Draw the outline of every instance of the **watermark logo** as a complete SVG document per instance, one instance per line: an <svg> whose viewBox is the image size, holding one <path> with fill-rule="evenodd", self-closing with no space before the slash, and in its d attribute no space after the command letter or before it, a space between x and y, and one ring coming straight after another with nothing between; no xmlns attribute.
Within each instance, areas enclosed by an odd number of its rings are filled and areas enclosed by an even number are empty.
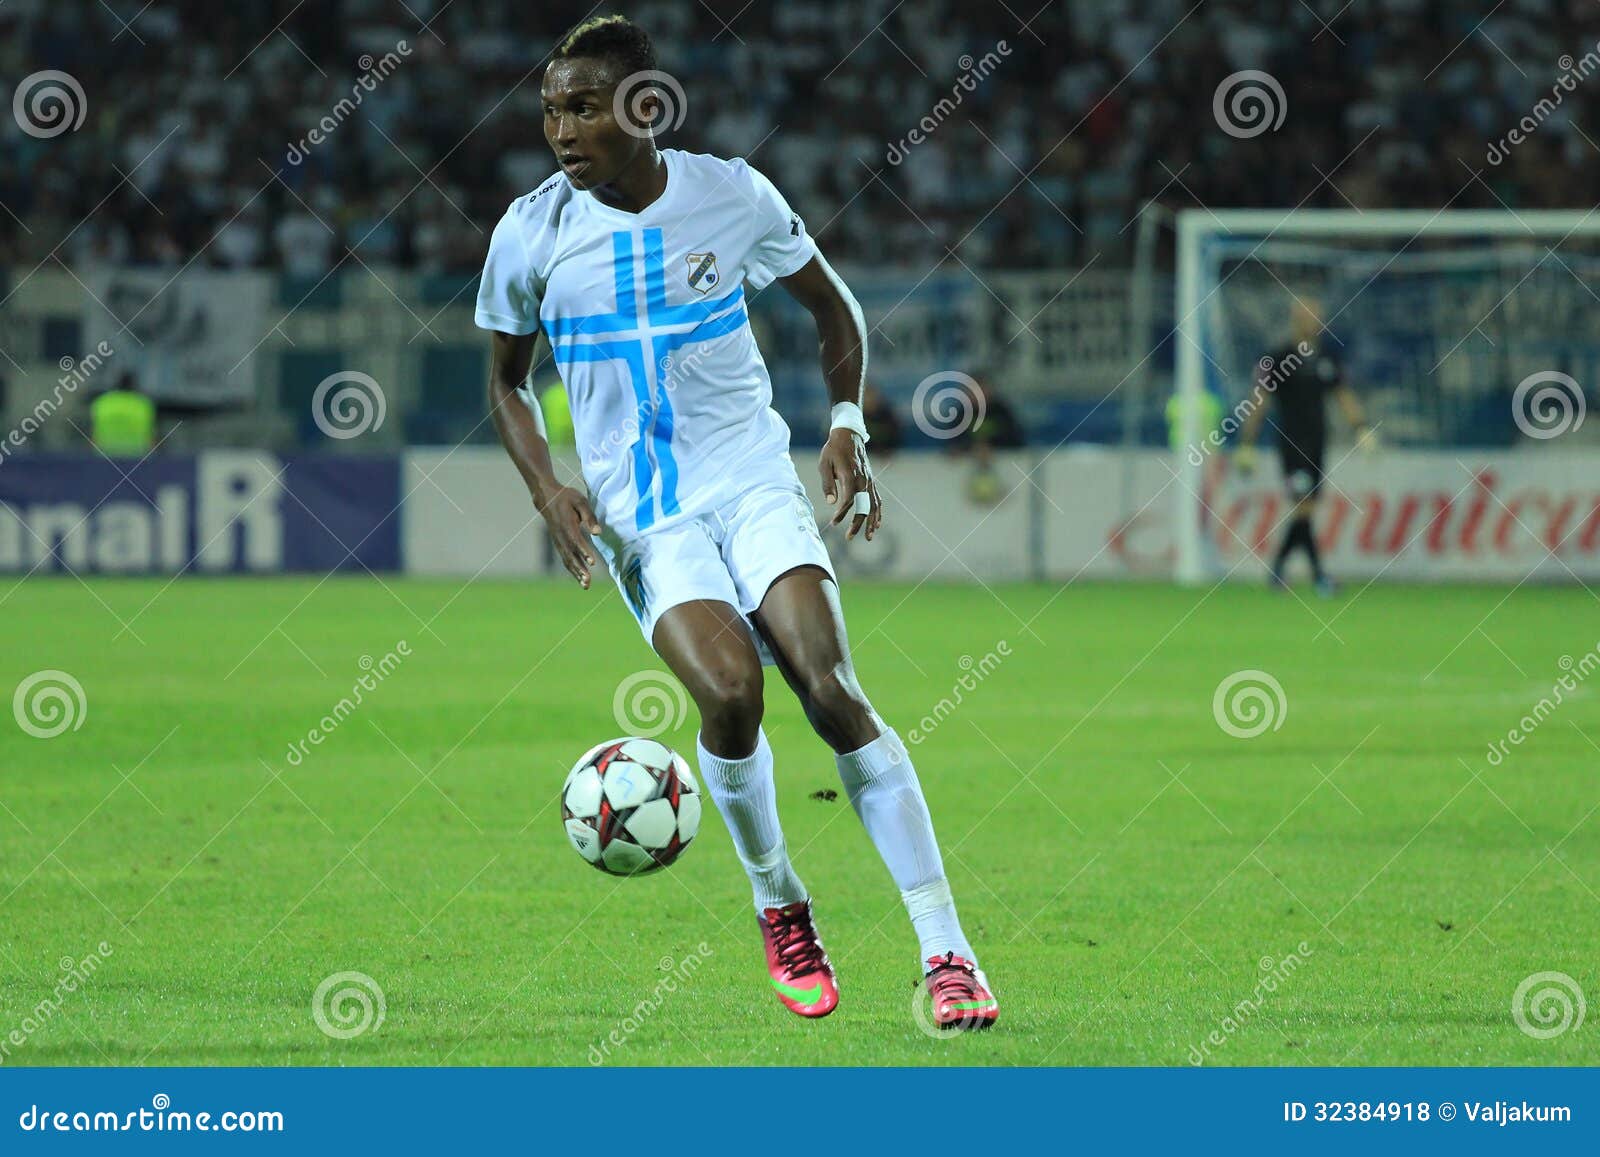
<svg viewBox="0 0 1600 1157"><path fill-rule="evenodd" d="M78 359L68 356L60 358L58 364L61 374L49 396L42 397L0 443L0 465L16 449L21 447L35 433L60 409L66 397L73 395L102 368L115 351L109 343L101 340L90 353Z"/></svg>
<svg viewBox="0 0 1600 1157"><path fill-rule="evenodd" d="M32 673L17 686L13 698L13 715L19 727L32 737L43 739L55 738L69 730L76 731L83 727L87 714L87 701L83 685L66 671L48 669Z"/></svg>
<svg viewBox="0 0 1600 1157"><path fill-rule="evenodd" d="M379 84L390 76L411 53L409 43L403 39L396 43L396 49L376 59L370 54L363 54L357 62L362 74L352 86L349 95L342 98L300 140L290 143L285 154L286 161L292 166L297 166L304 162L312 149L324 143L364 101L365 96L375 91Z"/></svg>
<svg viewBox="0 0 1600 1157"><path fill-rule="evenodd" d="M946 1041L958 1038L963 1034L942 1029L938 1026L933 1009L933 997L926 984L918 984L911 997L911 1010L913 1022L923 1034L931 1039Z"/></svg>
<svg viewBox="0 0 1600 1157"><path fill-rule="evenodd" d="M1513 1019L1521 1032L1535 1039L1550 1039L1581 1028L1586 1014L1586 998L1577 981L1568 974L1556 971L1534 973L1523 980L1514 992L1511 1005Z"/></svg>
<svg viewBox="0 0 1600 1157"><path fill-rule="evenodd" d="M1586 398L1582 387L1572 376L1556 371L1541 371L1528 376L1515 388L1512 400L1513 421L1525 436L1540 440L1549 440L1581 428L1586 414Z"/></svg>
<svg viewBox="0 0 1600 1157"><path fill-rule="evenodd" d="M6 1034L0 1037L0 1064L10 1058L13 1049L21 1049L30 1037L37 1032L60 1012L67 996L75 993L90 980L98 969L113 953L113 947L103 940L88 954L78 959L64 955L58 963L59 975L50 994L37 1002Z"/></svg>
<svg viewBox="0 0 1600 1157"><path fill-rule="evenodd" d="M999 667L1004 658L1013 654L1008 640L1000 639L992 651L986 652L978 661L966 653L959 657L958 664L963 673L953 686L949 695L942 698L907 733L907 742L912 745L919 744L941 726L964 701L967 694L973 691Z"/></svg>
<svg viewBox="0 0 1600 1157"><path fill-rule="evenodd" d="M1215 720L1223 731L1236 738L1246 739L1258 737L1268 730L1278 731L1286 720L1288 704L1285 692L1279 681L1268 672L1257 669L1247 669L1233 673L1221 681L1214 692L1212 708Z"/></svg>
<svg viewBox="0 0 1600 1157"><path fill-rule="evenodd" d="M1253 411L1260 406L1265 396L1273 395L1279 386L1296 372L1315 352L1308 342L1301 341L1280 360L1266 355L1258 360L1255 381L1250 393L1240 400L1215 428L1209 431L1200 443L1188 445L1187 458L1191 465L1200 466L1213 451L1226 445L1227 439L1240 429Z"/></svg>
<svg viewBox="0 0 1600 1157"><path fill-rule="evenodd" d="M924 117L903 137L887 146L885 160L891 166L897 166L905 160L911 149L929 139L932 135L964 101L965 95L975 92L979 85L993 73L1003 59L1011 56L1011 50L1006 40L999 40L994 49L975 60L971 54L962 54L957 63L963 73L952 86L949 95L942 97Z"/></svg>
<svg viewBox="0 0 1600 1157"><path fill-rule="evenodd" d="M657 981L648 995L637 1002L626 1017L597 1044L591 1045L588 1056L590 1066L599 1066L611 1057L612 1049L624 1046L633 1035L638 1032L680 987L689 983L703 962L715 954L707 942L702 942L680 961L664 955L658 962L658 971L666 974Z"/></svg>
<svg viewBox="0 0 1600 1157"><path fill-rule="evenodd" d="M911 999L911 1012L913 1022L922 1033L931 1039L942 1041L948 1041L963 1037L963 1033L939 1026L934 1006L934 996L925 979L916 986Z"/></svg>
<svg viewBox="0 0 1600 1157"><path fill-rule="evenodd" d="M173 1109L172 1097L163 1092L152 1096L148 1109L143 1107L123 1112L104 1109L104 1101L92 1108L71 1110L32 1104L19 1115L17 1123L22 1132L46 1134L156 1133L160 1134L219 1133L283 1133L286 1128L282 1111L228 1110L219 1113Z"/></svg>
<svg viewBox="0 0 1600 1157"><path fill-rule="evenodd" d="M1503 739L1497 739L1488 744L1486 757L1491 766L1500 766L1509 755L1509 747L1518 747L1566 701L1567 697L1577 692L1581 684L1600 667L1600 643L1576 661L1569 655L1562 655L1557 662L1563 673L1552 685L1550 694L1542 697L1507 732Z"/></svg>
<svg viewBox="0 0 1600 1157"><path fill-rule="evenodd" d="M624 132L641 139L678 129L687 117L687 99L681 84L671 74L657 70L646 70L632 73L617 84L613 100L613 116ZM648 107L652 100L659 106L656 116L652 119Z"/></svg>
<svg viewBox="0 0 1600 1157"><path fill-rule="evenodd" d="M613 700L614 720L625 733L642 738L653 738L680 726L687 717L688 699L683 687L667 674L654 670L642 670L627 677L618 685Z"/></svg>
<svg viewBox="0 0 1600 1157"><path fill-rule="evenodd" d="M319 984L313 995L312 1013L315 1023L324 1034L335 1039L352 1039L370 1031L376 1032L385 1020L387 1008L384 992L372 977L360 971L342 971L328 976Z"/></svg>
<svg viewBox="0 0 1600 1157"><path fill-rule="evenodd" d="M25 77L14 92L13 111L15 120L24 133L39 139L49 139L80 128L86 116L87 102L83 89L77 80L68 73L54 70L44 70Z"/></svg>
<svg viewBox="0 0 1600 1157"><path fill-rule="evenodd" d="M1223 79L1215 91L1213 99L1213 116L1226 134L1240 139L1249 139L1280 128L1287 114L1286 96L1279 82L1269 73L1253 69L1236 72Z"/></svg>
<svg viewBox="0 0 1600 1157"><path fill-rule="evenodd" d="M1190 1065L1200 1066L1256 1016L1268 999L1306 963L1313 951L1307 942L1301 941L1295 950L1278 960L1270 955L1261 957L1257 965L1262 975L1253 987L1251 994L1238 1002L1224 1015L1202 1041L1190 1048L1188 1058Z"/></svg>
<svg viewBox="0 0 1600 1157"><path fill-rule="evenodd" d="M326 436L339 440L349 440L382 426L386 413L386 400L383 390L371 376L358 371L342 371L325 378L315 389L312 400L313 419L316 425Z"/></svg>
<svg viewBox="0 0 1600 1157"><path fill-rule="evenodd" d="M366 694L376 691L379 685L397 670L403 659L414 654L407 639L398 640L394 649L386 653L377 661L367 654L360 657L358 664L363 673L352 685L350 693L336 702L330 712L322 717L315 726L309 729L305 737L294 742L287 748L286 761L292 766L300 767L309 753L308 748L320 746L364 703Z"/></svg>
<svg viewBox="0 0 1600 1157"><path fill-rule="evenodd" d="M1600 43L1576 60L1571 54L1563 54L1556 62L1562 73L1551 88L1548 96L1541 97L1525 115L1501 139L1489 143L1485 159L1490 165L1497 166L1504 162L1514 148L1529 139L1563 103L1565 96L1575 92L1580 82L1586 81L1596 70L1600 70Z"/></svg>
<svg viewBox="0 0 1600 1157"><path fill-rule="evenodd" d="M986 413L986 397L975 378L958 371L939 371L923 379L914 390L912 400L913 419L918 429L927 436L939 440L948 440L958 437L982 422Z"/></svg>
<svg viewBox="0 0 1600 1157"><path fill-rule="evenodd" d="M585 455L585 461L589 467L599 470L617 449L633 445L643 433L651 430L665 399L670 399L680 385L712 358L711 343L701 343L689 349L662 355L657 364L657 394L640 399L620 425L607 431L603 437L592 440Z"/></svg>

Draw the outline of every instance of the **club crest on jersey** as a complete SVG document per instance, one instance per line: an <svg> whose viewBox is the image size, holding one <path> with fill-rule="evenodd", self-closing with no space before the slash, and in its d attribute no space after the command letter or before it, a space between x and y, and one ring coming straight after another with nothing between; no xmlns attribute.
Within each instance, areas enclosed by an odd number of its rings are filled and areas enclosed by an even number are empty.
<svg viewBox="0 0 1600 1157"><path fill-rule="evenodd" d="M688 286L703 294L708 292L719 284L719 275L716 262L716 256L713 252L689 253L687 257L688 271Z"/></svg>

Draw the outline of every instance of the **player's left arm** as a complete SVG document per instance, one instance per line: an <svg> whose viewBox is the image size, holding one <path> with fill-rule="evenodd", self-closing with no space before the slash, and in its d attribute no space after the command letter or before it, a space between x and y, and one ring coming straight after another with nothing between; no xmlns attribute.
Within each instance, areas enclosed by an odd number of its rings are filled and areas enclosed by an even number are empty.
<svg viewBox="0 0 1600 1157"><path fill-rule="evenodd" d="M810 312L818 327L821 365L831 405L847 403L860 407L867 360L867 335L863 311L851 292L820 253L793 274L778 279L790 295ZM854 512L846 540L864 529L869 541L882 523L882 503L872 473L863 439L851 430L838 425L831 430L818 462L828 503L837 503L830 524L837 525ZM864 495L865 511L856 499Z"/></svg>

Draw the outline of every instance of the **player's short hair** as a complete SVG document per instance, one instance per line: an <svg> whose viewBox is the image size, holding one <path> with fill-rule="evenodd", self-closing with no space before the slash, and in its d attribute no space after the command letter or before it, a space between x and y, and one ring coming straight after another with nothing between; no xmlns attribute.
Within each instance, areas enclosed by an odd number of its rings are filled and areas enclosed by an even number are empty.
<svg viewBox="0 0 1600 1157"><path fill-rule="evenodd" d="M649 35L638 25L621 14L588 18L572 28L563 38L553 54L553 59L599 58L614 62L620 69L620 78L643 72L657 71L657 56Z"/></svg>

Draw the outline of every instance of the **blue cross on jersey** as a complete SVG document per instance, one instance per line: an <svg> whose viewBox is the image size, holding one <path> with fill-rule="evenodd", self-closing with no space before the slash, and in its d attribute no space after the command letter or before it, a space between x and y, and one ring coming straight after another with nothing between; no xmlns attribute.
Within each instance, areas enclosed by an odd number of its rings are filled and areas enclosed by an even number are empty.
<svg viewBox="0 0 1600 1157"><path fill-rule="evenodd" d="M576 363L619 362L625 368L633 391L636 438L631 448L633 479L637 497L636 528L642 532L660 518L678 513L678 466L674 456L672 391L696 376L691 372L668 380L676 366L673 354L682 347L728 335L747 325L743 285L724 297L678 305L668 305L662 229L612 232L612 267L616 305L614 312L542 319L558 367L570 367ZM642 243L646 286L642 298L636 287L637 246ZM660 478L658 498L655 476Z"/></svg>

